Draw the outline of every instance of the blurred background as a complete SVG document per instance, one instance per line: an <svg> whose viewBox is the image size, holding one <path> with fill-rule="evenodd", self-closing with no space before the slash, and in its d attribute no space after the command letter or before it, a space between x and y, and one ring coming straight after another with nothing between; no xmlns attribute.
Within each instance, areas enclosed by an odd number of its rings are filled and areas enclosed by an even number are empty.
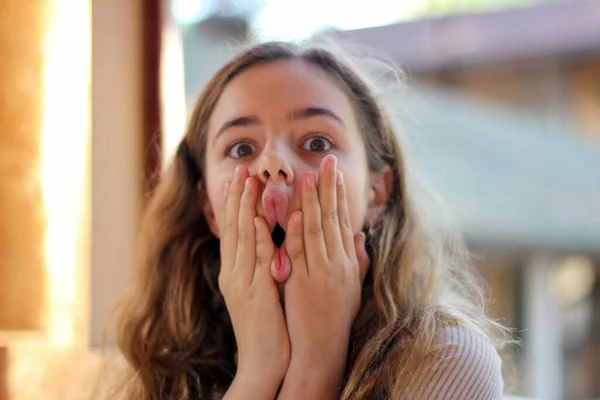
<svg viewBox="0 0 600 400"><path fill-rule="evenodd" d="M600 0L377 0L352 2L340 0L2 0L0 8L0 400L33 399L87 399L102 368L102 351L110 351L110 313L126 285L134 259L136 229L146 190L152 186L182 136L192 104L211 74L231 56L231 49L251 38L297 40L326 31L347 39L356 47L388 58L403 69L404 84L395 103L414 160L464 232L478 268L487 285L492 314L512 327L521 345L507 352L508 394L543 399L600 399Z"/></svg>

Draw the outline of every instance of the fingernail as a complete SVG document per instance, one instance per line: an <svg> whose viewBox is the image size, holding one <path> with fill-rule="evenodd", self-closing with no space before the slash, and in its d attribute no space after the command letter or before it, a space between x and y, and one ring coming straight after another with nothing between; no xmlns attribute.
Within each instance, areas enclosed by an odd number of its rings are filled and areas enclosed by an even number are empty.
<svg viewBox="0 0 600 400"><path fill-rule="evenodd" d="M333 171L336 169L337 163L337 158L333 156L332 155L329 159L327 164L326 167L328 170Z"/></svg>
<svg viewBox="0 0 600 400"><path fill-rule="evenodd" d="M230 183L231 182L227 181L224 186L224 190L223 191L224 197L227 197L228 195L230 184Z"/></svg>
<svg viewBox="0 0 600 400"><path fill-rule="evenodd" d="M308 188L314 188L315 185L314 174L310 173L308 173L306 177L306 184Z"/></svg>
<svg viewBox="0 0 600 400"><path fill-rule="evenodd" d="M294 224L299 224L301 223L302 215L302 211L298 211L294 216Z"/></svg>
<svg viewBox="0 0 600 400"><path fill-rule="evenodd" d="M341 172L339 171L337 171L336 178L336 183L339 187L340 186L343 184L343 177Z"/></svg>
<svg viewBox="0 0 600 400"><path fill-rule="evenodd" d="M260 223L257 216L253 220L255 228L257 229L255 230L260 230Z"/></svg>
<svg viewBox="0 0 600 400"><path fill-rule="evenodd" d="M250 191L251 187L251 178L246 178L244 188L244 193L248 193Z"/></svg>
<svg viewBox="0 0 600 400"><path fill-rule="evenodd" d="M237 181L238 180L241 178L242 172L242 167L238 165L235 170L235 174L234 177Z"/></svg>

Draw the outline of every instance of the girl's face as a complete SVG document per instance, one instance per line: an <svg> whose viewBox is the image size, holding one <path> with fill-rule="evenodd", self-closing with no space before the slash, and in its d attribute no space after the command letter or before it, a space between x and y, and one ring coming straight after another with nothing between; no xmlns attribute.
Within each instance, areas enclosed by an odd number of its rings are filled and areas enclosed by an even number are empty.
<svg viewBox="0 0 600 400"><path fill-rule="evenodd" d="M206 196L203 200L203 210L213 234L218 237L224 214L224 185L233 178L236 166L243 164L259 182L259 196L256 213L267 221L272 231L278 224L285 229L289 215L301 206L300 189L303 174L310 170L317 173L322 159L328 154L336 155L338 169L344 176L352 227L356 233L363 227L369 203L374 194L370 187L365 147L352 104L343 89L323 71L317 67L303 61L280 61L252 67L235 77L226 87L217 103L209 122L205 164Z"/></svg>

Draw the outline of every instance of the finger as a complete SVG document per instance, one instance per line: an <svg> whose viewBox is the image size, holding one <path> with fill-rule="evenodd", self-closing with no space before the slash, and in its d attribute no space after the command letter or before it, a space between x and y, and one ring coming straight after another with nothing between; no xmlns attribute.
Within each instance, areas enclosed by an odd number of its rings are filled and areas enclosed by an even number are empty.
<svg viewBox="0 0 600 400"><path fill-rule="evenodd" d="M334 156L330 155L325 157L321 163L318 186L318 193L326 250L330 260L339 260L343 250L343 244L341 238L337 206L336 183L337 160Z"/></svg>
<svg viewBox="0 0 600 400"><path fill-rule="evenodd" d="M256 214L257 183L254 178L250 177L245 179L244 188L241 196L238 217L237 251L234 272L236 276L246 282L251 282L254 273L256 249L256 231L253 221Z"/></svg>
<svg viewBox="0 0 600 400"><path fill-rule="evenodd" d="M264 218L256 216L253 220L255 229L256 241L256 253L254 273L253 275L252 282L268 281L271 277L270 270L270 266L273 259L275 250L273 241L272 241L268 226Z"/></svg>
<svg viewBox="0 0 600 400"><path fill-rule="evenodd" d="M235 256L237 253L238 219L240 199L243 188L244 181L247 176L247 169L242 166L238 166L231 182L228 186L228 192L226 198L224 225L221 232L220 247L221 267L223 271L231 270L235 262Z"/></svg>
<svg viewBox="0 0 600 400"><path fill-rule="evenodd" d="M293 274L295 276L305 274L307 275L309 271L307 267L306 254L304 243L303 228L303 214L301 210L298 210L293 212L288 220L286 235L285 248L291 262Z"/></svg>
<svg viewBox="0 0 600 400"><path fill-rule="evenodd" d="M227 241L226 230L227 232L226 226L225 228L227 217L226 207L222 214L219 226L220 240L220 257L222 266L225 265L232 265L234 257L229 255L225 249L225 245ZM231 182L230 180L225 182L223 189L223 203L227 204L229 189ZM221 271L223 271L223 267L221 267Z"/></svg>
<svg viewBox="0 0 600 400"><path fill-rule="evenodd" d="M338 216L339 220L339 227L341 238L347 256L350 260L357 261L354 239L354 235L352 227L348 208L345 185L342 173L337 170L336 182L337 188L336 192L337 196Z"/></svg>
<svg viewBox="0 0 600 400"><path fill-rule="evenodd" d="M368 254L366 250L366 236L362 231L357 233L354 237L354 243L356 251L356 257L358 262L359 274L360 281L362 285L366 276L370 264L370 260Z"/></svg>
<svg viewBox="0 0 600 400"><path fill-rule="evenodd" d="M311 171L304 175L302 189L303 232L304 246L306 254L307 267L309 275L311 267L318 268L327 262L328 258L324 240L324 234L322 225L321 214L314 173Z"/></svg>

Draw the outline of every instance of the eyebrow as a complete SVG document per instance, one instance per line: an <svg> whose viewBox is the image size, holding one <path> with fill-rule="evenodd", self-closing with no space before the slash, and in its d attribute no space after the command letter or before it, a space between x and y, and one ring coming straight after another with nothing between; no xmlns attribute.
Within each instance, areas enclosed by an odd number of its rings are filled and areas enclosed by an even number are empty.
<svg viewBox="0 0 600 400"><path fill-rule="evenodd" d="M215 135L215 140L226 130L233 127L238 127L256 125L260 125L261 122L259 118L255 116L246 116L242 117L239 117L231 120L223 124L219 129L216 136Z"/></svg>
<svg viewBox="0 0 600 400"><path fill-rule="evenodd" d="M302 119L306 119L321 116L323 116L331 119L345 127L344 121L336 114L332 111L326 108L308 107L291 111L287 116L288 121L293 121Z"/></svg>
<svg viewBox="0 0 600 400"><path fill-rule="evenodd" d="M294 110L288 113L286 117L288 121L295 121L304 119L308 119L316 117L325 117L333 120L344 127L346 126L343 120L336 114L332 111L326 108L314 107L303 108ZM215 137L214 142L226 130L233 127L243 127L247 126L260 125L261 123L260 119L256 116L251 115L235 118L226 122L219 128Z"/></svg>

